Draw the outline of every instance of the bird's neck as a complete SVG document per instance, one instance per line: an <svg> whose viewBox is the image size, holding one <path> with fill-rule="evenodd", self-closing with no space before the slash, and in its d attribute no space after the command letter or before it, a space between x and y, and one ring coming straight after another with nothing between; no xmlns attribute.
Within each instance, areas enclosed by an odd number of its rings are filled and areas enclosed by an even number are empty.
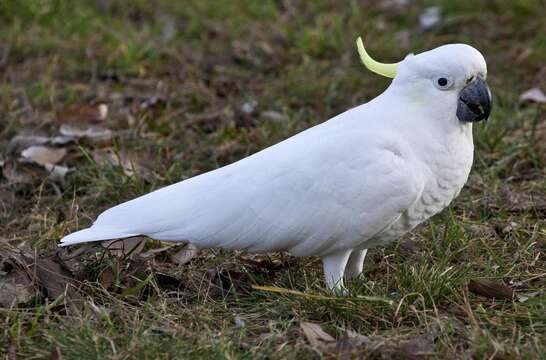
<svg viewBox="0 0 546 360"><path fill-rule="evenodd" d="M393 127L400 129L401 133L415 146L419 148L418 152L422 155L424 161L435 161L435 154L442 153L446 159L451 159L455 162L461 160L467 163L472 157L473 147L472 124L459 121L456 114L457 97L450 98L444 96L442 100L434 102L425 101L421 93L408 92L406 88L390 85L384 93L374 99L375 105L382 109L388 109L389 115L385 117L386 121L393 122ZM395 108L391 104L396 104Z"/></svg>

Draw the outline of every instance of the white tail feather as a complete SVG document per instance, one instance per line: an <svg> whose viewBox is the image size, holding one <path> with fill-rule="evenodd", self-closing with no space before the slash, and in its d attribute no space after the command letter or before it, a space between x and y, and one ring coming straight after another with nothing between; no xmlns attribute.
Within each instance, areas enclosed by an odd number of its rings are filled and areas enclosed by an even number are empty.
<svg viewBox="0 0 546 360"><path fill-rule="evenodd" d="M63 247L65 246L77 244L81 243L101 241L119 238L123 238L135 236L140 235L138 234L124 233L114 229L102 229L98 227L92 227L87 229L81 230L70 234L61 239L59 246Z"/></svg>

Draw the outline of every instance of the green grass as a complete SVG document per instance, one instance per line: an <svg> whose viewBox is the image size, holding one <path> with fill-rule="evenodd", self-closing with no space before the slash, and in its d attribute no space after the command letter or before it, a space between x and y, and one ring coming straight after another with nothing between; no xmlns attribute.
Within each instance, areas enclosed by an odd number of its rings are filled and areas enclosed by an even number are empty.
<svg viewBox="0 0 546 360"><path fill-rule="evenodd" d="M390 247L370 250L362 279L349 282L349 296L334 299L325 291L319 259L284 257L285 267L265 269L244 261L240 253L206 250L187 264L175 267L164 254L149 262L116 257L101 249L69 261L84 301L76 310L65 300L40 296L17 308L0 308L0 351L9 358L17 351L19 358L46 358L58 347L64 358L247 358L412 358L401 344L427 335L429 358L546 358L546 263L543 255L546 244L545 197L546 114L542 105L519 103L519 93L536 86L546 92L544 22L546 7L543 1L415 1L402 8L384 6L375 1L316 2L240 1L129 2L121 1L8 0L0 2L0 150L6 159L9 140L24 132L51 136L57 134L56 114L73 105L104 102L109 105L108 127L121 134L110 144L70 146L65 165L76 168L61 186L41 177L26 185L0 180L0 249L18 248L43 254L55 252L57 241L71 230L88 224L105 208L168 184L228 164L378 95L389 82L364 70L356 55L354 39L365 34L371 53L380 60L397 61L410 52L419 52L447 42L467 42L482 51L488 62L488 80L494 95L494 111L489 122L475 126L475 166L466 187L450 207ZM151 176L129 176L118 166L95 162L92 152L105 147L142 159ZM467 291L470 279L489 280L510 285L519 296L533 294L527 301L492 300ZM312 349L300 329L301 322L318 323L339 342ZM417 19L424 7L440 3L444 21L428 31L419 30ZM352 347L351 354L340 350L345 328L370 337L372 345ZM251 285L265 285L322 295L326 298L254 290ZM284 113L288 120L279 124L266 119L265 111ZM98 282L104 272L111 272L114 280L105 290ZM162 100L147 108L138 105L154 96ZM244 114L242 106L255 103L252 114ZM392 301L366 301L363 295ZM532 194L534 203L516 197ZM272 259L281 261L281 254L271 254ZM149 242L147 249L161 246Z"/></svg>

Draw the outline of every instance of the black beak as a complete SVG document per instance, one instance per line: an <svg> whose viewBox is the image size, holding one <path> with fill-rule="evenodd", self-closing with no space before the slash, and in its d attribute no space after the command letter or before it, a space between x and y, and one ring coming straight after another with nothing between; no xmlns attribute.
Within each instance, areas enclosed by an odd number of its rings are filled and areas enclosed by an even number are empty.
<svg viewBox="0 0 546 360"><path fill-rule="evenodd" d="M479 75L475 80L461 90L459 97L458 105L456 114L459 120L463 122L477 122L483 120L487 120L490 114L491 108L491 93L486 83Z"/></svg>

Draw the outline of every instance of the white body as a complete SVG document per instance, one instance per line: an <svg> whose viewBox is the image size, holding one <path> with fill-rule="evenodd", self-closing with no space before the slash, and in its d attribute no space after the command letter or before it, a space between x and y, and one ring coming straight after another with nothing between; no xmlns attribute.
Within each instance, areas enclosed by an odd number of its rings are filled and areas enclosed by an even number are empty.
<svg viewBox="0 0 546 360"><path fill-rule="evenodd" d="M243 249L253 252L286 251L298 256L317 255L323 258L327 282L331 287L340 283L345 266L349 260L348 275L355 276L361 272L365 249L390 242L447 206L465 184L471 168L473 155L472 124L459 122L455 114L457 94L430 100L439 90L426 88L424 81L411 81L419 56L406 58L399 66L399 73L389 88L375 99L235 163L166 187L109 209L100 215L92 227L69 235L62 240L63 245L141 235L164 241L187 241L200 248L218 247L228 249ZM460 71L468 71L486 64L480 54L478 60ZM462 47L474 56L477 51L465 45L448 45Z"/></svg>

